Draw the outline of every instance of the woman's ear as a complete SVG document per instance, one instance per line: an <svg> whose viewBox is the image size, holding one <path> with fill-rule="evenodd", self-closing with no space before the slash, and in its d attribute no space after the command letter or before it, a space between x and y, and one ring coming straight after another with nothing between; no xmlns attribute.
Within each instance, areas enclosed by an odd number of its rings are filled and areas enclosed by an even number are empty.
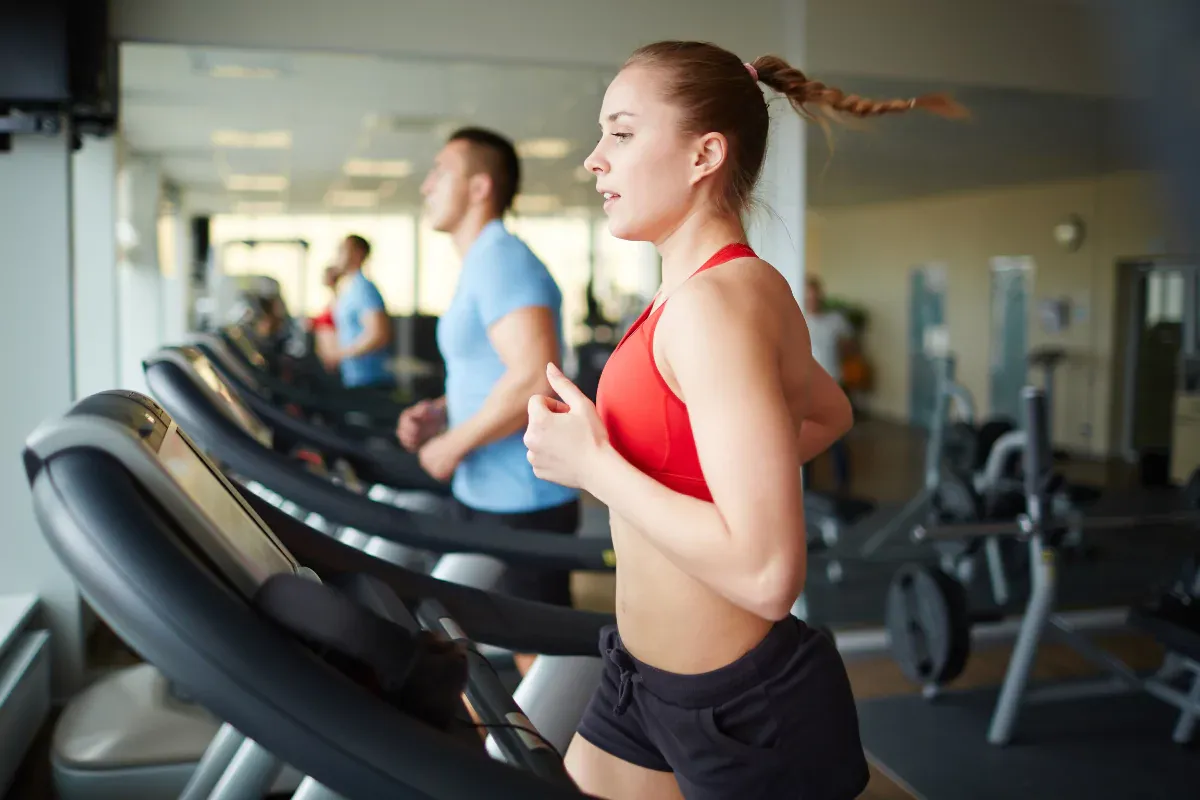
<svg viewBox="0 0 1200 800"><path fill-rule="evenodd" d="M714 132L703 135L696 140L692 163L692 183L694 184L716 172L726 160L728 152L728 141L723 134Z"/></svg>

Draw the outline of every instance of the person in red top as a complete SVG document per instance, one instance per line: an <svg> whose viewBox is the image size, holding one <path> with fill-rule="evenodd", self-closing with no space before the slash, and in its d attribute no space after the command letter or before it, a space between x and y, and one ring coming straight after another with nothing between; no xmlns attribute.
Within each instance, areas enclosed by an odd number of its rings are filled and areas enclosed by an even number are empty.
<svg viewBox="0 0 1200 800"><path fill-rule="evenodd" d="M333 316L333 306L336 299L337 285L342 273L336 265L331 265L326 268L323 274L323 284L331 291L331 300L325 310L311 320L311 329L314 335L314 346L317 354L324 364L326 354L335 352L338 347L336 327Z"/></svg>
<svg viewBox="0 0 1200 800"><path fill-rule="evenodd" d="M602 136L584 165L596 178L611 232L617 238L653 242L662 258L661 290L623 339L602 372L595 406L551 364L546 371L558 399L537 395L529 401L528 457L538 477L587 491L609 507L617 565L617 625L602 632L605 673L565 757L568 771L583 792L602 798L803 798L814 800L857 797L869 779L848 676L834 642L789 613L806 582L806 541L800 470L852 426L851 406L841 388L815 363L803 314L784 277L749 247L742 219L760 172L768 138L769 114L760 83L785 96L798 111L835 111L864 117L919 108L952 117L964 112L943 95L873 103L811 80L776 56L760 57L750 64L709 43L661 42L637 50L607 89L600 118Z"/></svg>

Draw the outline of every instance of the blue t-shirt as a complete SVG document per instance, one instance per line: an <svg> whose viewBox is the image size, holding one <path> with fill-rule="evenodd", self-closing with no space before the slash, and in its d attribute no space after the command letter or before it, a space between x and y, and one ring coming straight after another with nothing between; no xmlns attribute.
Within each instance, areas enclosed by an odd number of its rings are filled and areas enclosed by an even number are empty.
<svg viewBox="0 0 1200 800"><path fill-rule="evenodd" d="M339 289L333 312L339 346L344 348L352 344L363 334L364 326L361 318L366 312L386 311L382 296L373 283L359 271L349 277ZM343 384L348 387L358 387L394 383L394 378L387 368L387 347L369 353L343 360L339 366Z"/></svg>
<svg viewBox="0 0 1200 800"><path fill-rule="evenodd" d="M510 233L500 220L493 220L484 228L465 256L455 296L437 325L437 342L446 366L446 397L448 420L451 428L477 413L506 368L488 338L488 327L515 310L533 306L549 307L553 313L561 352L563 345L561 330L561 291L543 263L520 239ZM577 491L536 478L528 461L522 431L479 448L468 455L455 472L451 486L455 498L472 509L496 513L524 513L562 505L577 497Z"/></svg>

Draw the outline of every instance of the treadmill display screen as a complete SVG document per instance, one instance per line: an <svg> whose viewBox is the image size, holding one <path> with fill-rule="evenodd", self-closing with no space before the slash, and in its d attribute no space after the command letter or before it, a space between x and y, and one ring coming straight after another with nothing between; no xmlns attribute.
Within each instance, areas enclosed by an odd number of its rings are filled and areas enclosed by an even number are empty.
<svg viewBox="0 0 1200 800"><path fill-rule="evenodd" d="M234 393L217 373L206 356L194 349L188 347L187 354L191 366L206 385L221 398L226 412L239 426L265 446L271 447L272 433Z"/></svg>
<svg viewBox="0 0 1200 800"><path fill-rule="evenodd" d="M218 538L196 536L195 541L231 581L249 596L268 578L275 574L294 571L295 565L290 557L243 507L180 434L177 426L172 426L159 449L158 456L166 470L212 523L218 534Z"/></svg>
<svg viewBox="0 0 1200 800"><path fill-rule="evenodd" d="M264 356L256 349L243 330L235 326L228 329L229 337L236 345L246 359L260 368L266 368L266 361Z"/></svg>

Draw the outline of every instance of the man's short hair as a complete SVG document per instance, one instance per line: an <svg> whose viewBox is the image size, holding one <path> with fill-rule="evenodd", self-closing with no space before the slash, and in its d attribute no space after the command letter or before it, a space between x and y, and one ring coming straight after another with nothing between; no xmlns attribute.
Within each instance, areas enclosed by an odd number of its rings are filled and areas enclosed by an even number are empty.
<svg viewBox="0 0 1200 800"><path fill-rule="evenodd" d="M465 141L469 143L472 154L468 168L471 174L479 172L485 173L492 179L495 210L502 215L511 208L520 187L520 163L515 147L509 139L493 131L476 127L466 127L456 131L449 137L448 142Z"/></svg>
<svg viewBox="0 0 1200 800"><path fill-rule="evenodd" d="M368 241L363 237L356 234L351 234L346 237L346 241L350 242L360 254L363 261L367 260L371 251L371 247Z"/></svg>

